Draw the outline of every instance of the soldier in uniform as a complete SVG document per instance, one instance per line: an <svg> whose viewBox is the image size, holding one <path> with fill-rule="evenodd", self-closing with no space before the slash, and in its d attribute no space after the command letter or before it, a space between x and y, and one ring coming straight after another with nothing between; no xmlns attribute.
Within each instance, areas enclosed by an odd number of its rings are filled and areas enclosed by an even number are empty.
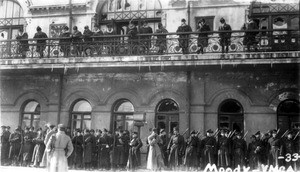
<svg viewBox="0 0 300 172"><path fill-rule="evenodd" d="M45 149L44 138L45 137L41 128L40 128L36 131L38 131L37 135L33 140L33 142L35 145L32 158L32 159L33 164L34 162L33 167L39 167L40 163L42 160L42 159L44 152Z"/></svg>
<svg viewBox="0 0 300 172"><path fill-rule="evenodd" d="M270 138L269 138L268 142L269 146L268 157L268 163L269 165L273 165L275 168L275 166L279 166L278 159L280 151L281 145L281 141L280 137L278 137L277 133L277 129L276 131L275 129L271 131L271 133L272 137Z"/></svg>
<svg viewBox="0 0 300 172"><path fill-rule="evenodd" d="M59 41L60 49L63 53L65 58L66 57L70 55L71 45L70 46L71 41L70 39L71 33L69 32L69 28L68 26L64 26L63 30L62 31L62 32L59 37L62 38Z"/></svg>
<svg viewBox="0 0 300 172"><path fill-rule="evenodd" d="M211 165L216 163L215 159L215 155L217 143L215 137L213 136L213 132L210 128L208 131L207 129L207 136L203 139L201 144L201 148L203 151L203 162L204 168L209 162Z"/></svg>
<svg viewBox="0 0 300 172"><path fill-rule="evenodd" d="M236 138L237 139L234 139L232 144L233 154L233 167L235 168L239 165L241 167L246 165L245 161L245 157L247 152L247 145L246 141L242 138L242 133L238 132L237 131Z"/></svg>
<svg viewBox="0 0 300 172"><path fill-rule="evenodd" d="M115 131L115 135L113 137L113 141L111 155L111 167L114 172L117 168L122 168L122 158L121 158L124 153L124 144L122 136L123 131L120 129L119 129Z"/></svg>
<svg viewBox="0 0 300 172"><path fill-rule="evenodd" d="M29 131L30 128L28 127L26 127L25 130L22 141L22 144L20 153L22 160L22 166L29 166L32 158L33 142L33 136Z"/></svg>
<svg viewBox="0 0 300 172"><path fill-rule="evenodd" d="M178 39L180 48L182 48L182 53L184 54L188 54L189 52L189 41L190 41L189 39L190 35L188 34L180 34ZM181 20L181 24L178 28L176 32L178 33L185 32L192 32L192 30L190 26L186 24L186 20L184 19Z"/></svg>
<svg viewBox="0 0 300 172"><path fill-rule="evenodd" d="M44 51L46 47L46 39L49 37L45 34L47 33L42 32L42 30L39 26L35 29L37 30L37 34L36 32L33 38L37 38L38 40L36 42L37 46L36 47L36 52L38 52L40 56L40 58L43 58L44 56Z"/></svg>
<svg viewBox="0 0 300 172"><path fill-rule="evenodd" d="M141 51L142 49L142 54L146 53L147 50L148 52L151 47L151 35L149 36L140 36L140 42L142 46ZM152 28L149 25L148 27L148 23L145 19L145 21L142 21L142 25L139 29L139 33L142 34L152 34L153 32Z"/></svg>
<svg viewBox="0 0 300 172"><path fill-rule="evenodd" d="M92 129L91 128L90 132L92 139L92 159L91 166L93 169L97 169L98 168L97 165L98 167L97 159L98 155L97 157L96 143L96 139L97 140L95 135L95 131Z"/></svg>
<svg viewBox="0 0 300 172"><path fill-rule="evenodd" d="M218 167L224 167L224 168L229 166L230 164L229 150L230 148L230 141L228 137L224 134L228 133L228 131L223 129L222 131L221 129L221 134L219 138L217 143L218 155Z"/></svg>
<svg viewBox="0 0 300 172"><path fill-rule="evenodd" d="M14 132L10 134L9 141L10 142L9 157L10 160L13 165L18 165L18 160L21 146L22 138L21 132L20 128L16 128Z"/></svg>
<svg viewBox="0 0 300 172"><path fill-rule="evenodd" d="M73 157L73 161L72 163L75 169L82 168L83 154L83 135L82 137L80 129L76 129L75 132L75 134L72 139L72 143L74 148Z"/></svg>
<svg viewBox="0 0 300 172"><path fill-rule="evenodd" d="M250 169L258 169L260 167L261 161L262 143L260 139L261 135L259 130L254 136L253 134L250 138L253 140L249 143L248 148L248 157Z"/></svg>
<svg viewBox="0 0 300 172"><path fill-rule="evenodd" d="M121 162L122 160L122 168L125 169L127 164L129 153L130 145L129 147L130 138L130 134L128 130L124 130L123 134L122 132L122 136L124 151L122 155Z"/></svg>
<svg viewBox="0 0 300 172"><path fill-rule="evenodd" d="M109 160L110 154L110 149L112 142L111 138L108 134L108 130L107 129L103 129L103 135L99 138L98 143L98 156L99 168L102 169L109 170L110 168L110 158Z"/></svg>
<svg viewBox="0 0 300 172"><path fill-rule="evenodd" d="M77 26L74 26L73 29L73 33L71 35L73 46L73 48L77 56L80 56L81 55L82 47L82 33L79 31Z"/></svg>
<svg viewBox="0 0 300 172"><path fill-rule="evenodd" d="M159 145L159 146L161 150L162 156L164 163L165 166L168 166L168 153L167 149L168 145L168 140L166 132L163 128L160 132L160 135L159 136L162 142L157 144Z"/></svg>
<svg viewBox="0 0 300 172"><path fill-rule="evenodd" d="M2 130L1 137L1 165L5 165L9 162L7 162L9 153L9 142L10 132L8 131L6 126L1 126Z"/></svg>
<svg viewBox="0 0 300 172"><path fill-rule="evenodd" d="M90 169L91 169L92 155L93 143L93 139L89 129L85 129L84 132L83 140L84 148L84 154L83 158L84 162L84 166L85 170Z"/></svg>
<svg viewBox="0 0 300 172"><path fill-rule="evenodd" d="M282 145L282 149L280 151L280 155L284 157L285 159L285 164L286 168L290 167L290 166L294 169L296 169L296 164L293 160L292 162L293 156L293 154L296 153L296 147L293 135L292 136L292 131L289 131L286 136L286 139L283 140Z"/></svg>
<svg viewBox="0 0 300 172"><path fill-rule="evenodd" d="M184 164L187 168L187 170L196 170L198 165L197 159L198 155L199 140L197 136L195 131L192 131L190 136L188 140L186 142L186 149L185 153Z"/></svg>
<svg viewBox="0 0 300 172"><path fill-rule="evenodd" d="M130 22L128 26L127 33L128 37L128 41L130 48L131 52L129 53L134 54L138 53L137 52L138 40L138 35L137 37L138 32L137 27L133 24L135 23Z"/></svg>
<svg viewBox="0 0 300 172"><path fill-rule="evenodd" d="M132 139L129 144L130 148L129 150L128 163L128 167L129 169L134 171L135 169L141 165L141 160L140 149L142 146L143 145L141 140L138 136L138 134L137 132L133 132L132 137Z"/></svg>
<svg viewBox="0 0 300 172"><path fill-rule="evenodd" d="M46 146L51 136L57 132L57 127L53 126L55 125L50 125L44 141L44 143ZM48 151L44 151L44 153L42 161L40 165L40 166L44 167L48 167L49 166L49 162L48 159L49 153Z"/></svg>
<svg viewBox="0 0 300 172"><path fill-rule="evenodd" d="M169 165L172 169L175 169L180 166L182 162L181 161L182 156L183 158L184 152L184 145L185 143L184 138L183 136L179 134L179 130L176 126L173 130L173 134L174 133L171 138L168 145L169 157L168 161Z"/></svg>

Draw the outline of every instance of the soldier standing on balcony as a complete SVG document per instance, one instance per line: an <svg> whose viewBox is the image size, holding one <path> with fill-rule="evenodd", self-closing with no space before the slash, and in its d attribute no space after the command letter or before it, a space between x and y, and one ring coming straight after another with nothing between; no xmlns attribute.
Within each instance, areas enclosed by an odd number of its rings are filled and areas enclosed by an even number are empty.
<svg viewBox="0 0 300 172"><path fill-rule="evenodd" d="M36 42L37 46L36 44L36 53L37 51L40 55L40 58L43 58L44 57L44 53L43 53L46 47L46 38L47 38L49 37L45 34L47 33L42 32L42 30L39 26L35 29L37 30L37 34L36 32L33 38L37 38L38 40Z"/></svg>
<svg viewBox="0 0 300 172"><path fill-rule="evenodd" d="M135 54L137 53L138 39L137 35L138 31L136 26L135 26L133 22L130 22L128 26L127 32L129 45L130 46L130 50L131 50L130 54Z"/></svg>
<svg viewBox="0 0 300 172"><path fill-rule="evenodd" d="M19 31L18 35L16 37L17 40L19 40L18 45L18 52L21 53L22 57L22 58L26 58L26 54L28 50L29 52L29 46L27 38L28 40L28 34L25 32L24 32L23 28L20 28Z"/></svg>
<svg viewBox="0 0 300 172"><path fill-rule="evenodd" d="M146 53L147 50L149 54L149 50L151 47L151 35L149 36L140 36L140 42L142 46L141 48L142 54ZM153 32L152 28L149 25L148 27L148 23L145 19L145 21L142 21L142 25L139 29L139 33L142 34L152 34Z"/></svg>
<svg viewBox="0 0 300 172"><path fill-rule="evenodd" d="M254 31L252 30L256 30L259 29L259 28L256 22L251 18L249 18L249 21L243 25L242 29L248 31L246 32L245 33L243 43L246 47L247 45L247 51L250 52L251 50L251 46L253 46L253 47L256 52L257 48L257 44L258 42L256 40L256 35L260 32ZM250 32L251 31L253 32Z"/></svg>
<svg viewBox="0 0 300 172"><path fill-rule="evenodd" d="M180 34L178 39L180 48L182 48L182 53L184 54L188 54L189 52L189 40L190 42L189 37L191 35L187 34ZM184 19L182 19L181 22L181 26L179 26L176 32L178 33L187 32L192 32L192 30L190 26L186 24L186 20Z"/></svg>
<svg viewBox="0 0 300 172"><path fill-rule="evenodd" d="M69 32L69 28L68 26L64 26L63 30L62 31L62 32L59 37L62 39L59 40L60 50L63 52L64 56L64 57L68 57L70 54L70 50L71 48L70 43L70 39L71 33Z"/></svg>
<svg viewBox="0 0 300 172"><path fill-rule="evenodd" d="M109 55L110 54L116 53L114 52L117 44L117 39L112 37L107 37L105 38L106 40L104 42L105 45L107 45ZM107 28L105 32L104 33L105 36L114 35L116 35L116 31L114 29L112 24L110 22L108 25L107 23Z"/></svg>
<svg viewBox="0 0 300 172"><path fill-rule="evenodd" d="M197 44L199 48L197 51L198 54L201 53L203 54L204 52L204 48L208 46L208 35L210 34L206 33L199 33L198 35ZM201 19L198 23L197 30L195 31L200 32L206 32L210 31L210 28L208 24L206 24L205 19Z"/></svg>
<svg viewBox="0 0 300 172"><path fill-rule="evenodd" d="M73 48L77 56L80 56L81 55L82 47L82 34L79 30L78 32L78 28L79 27L75 26L73 28L73 33L71 35L73 46Z"/></svg>
<svg viewBox="0 0 300 172"><path fill-rule="evenodd" d="M87 55L92 56L93 52L92 51L92 45L91 47L93 39L92 37L94 33L90 30L88 26L86 26L84 27L83 38L84 42L84 46L83 50L85 55L87 56L89 56Z"/></svg>
<svg viewBox="0 0 300 172"><path fill-rule="evenodd" d="M95 25L94 28L93 39L95 47L96 52L97 50L97 55L100 55L102 50L103 42L102 44L103 38L100 37L104 35L103 31L98 27L100 26Z"/></svg>
<svg viewBox="0 0 300 172"><path fill-rule="evenodd" d="M222 53L224 53L224 49L226 48L226 53L228 53L230 42L231 44L231 30L232 30L230 25L226 23L224 18L221 18L220 20L221 26L219 27L219 31L223 31L219 33L220 40L220 44L222 48ZM228 32L223 32L226 31Z"/></svg>
<svg viewBox="0 0 300 172"><path fill-rule="evenodd" d="M157 53L159 54L163 54L164 52L167 48L167 35L157 35L157 39L155 45L155 47L156 45L159 49ZM156 33L162 33L160 34L167 33L169 32L163 27L162 23L158 23L158 30L157 28Z"/></svg>

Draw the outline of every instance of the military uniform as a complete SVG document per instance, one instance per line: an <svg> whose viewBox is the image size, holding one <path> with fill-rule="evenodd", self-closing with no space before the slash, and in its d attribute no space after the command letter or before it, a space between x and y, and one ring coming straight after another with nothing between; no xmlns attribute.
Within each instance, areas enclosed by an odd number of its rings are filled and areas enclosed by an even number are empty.
<svg viewBox="0 0 300 172"><path fill-rule="evenodd" d="M91 168L92 156L93 140L92 136L89 132L89 130L84 131L86 132L83 137L84 141L83 143L84 145L84 153L83 160L85 164L85 169L89 169Z"/></svg>
<svg viewBox="0 0 300 172"><path fill-rule="evenodd" d="M110 168L110 158L109 160L110 154L110 148L112 144L112 142L111 137L107 135L107 130L104 129L105 131L103 135L99 138L98 143L98 156L99 168L102 169L109 170Z"/></svg>
<svg viewBox="0 0 300 172"><path fill-rule="evenodd" d="M221 31L229 31L227 32L220 32L219 34L220 40L220 44L222 49L222 53L224 53L224 47L226 47L226 53L228 52L230 43L231 43L231 30L232 30L230 25L225 23L225 20L222 17L220 20L221 24L223 22L224 24L221 26L220 26L218 30Z"/></svg>
<svg viewBox="0 0 300 172"><path fill-rule="evenodd" d="M14 133L10 134L9 140L10 144L9 154L9 158L13 164L17 164L18 162L19 155L21 146L22 138L21 133L20 135L20 131L21 130L17 129L16 130Z"/></svg>
<svg viewBox="0 0 300 172"><path fill-rule="evenodd" d="M271 165L275 166L279 166L278 158L280 153L281 145L281 140L277 135L274 137L269 138L268 142L269 146L268 157L268 164ZM271 133L275 133L277 134L276 130Z"/></svg>
<svg viewBox="0 0 300 172"><path fill-rule="evenodd" d="M215 137L211 136L207 136L207 137L203 139L201 145L202 145L201 147L203 151L203 164L205 167L208 163L212 164L214 164L216 163L215 159L215 155L217 143ZM212 130L208 130L207 133L213 133L213 131Z"/></svg>
<svg viewBox="0 0 300 172"><path fill-rule="evenodd" d="M188 34L180 34L178 39L180 48L182 48L182 52L183 54L187 54L189 51L189 43L190 39L189 41L190 35ZM185 22L185 19L180 20L183 22L184 22L181 26L179 26L176 32L178 33L185 32L192 32L192 30L190 26L185 24Z"/></svg>
<svg viewBox="0 0 300 172"><path fill-rule="evenodd" d="M293 139L295 138L293 137L291 132L290 132L286 135L288 135L287 138L282 141L282 149L280 151L280 155L284 156L285 160L285 165L287 169L290 165L294 170L296 165L296 164L293 160L292 162L293 157L294 159L293 154L296 153L296 148L295 141ZM290 160L288 160L289 158L287 157L291 157ZM290 137L289 139L289 135L291 135Z"/></svg>
<svg viewBox="0 0 300 172"><path fill-rule="evenodd" d="M81 135L75 135L72 139L72 143L74 148L73 155L72 159L73 157L72 164L76 167L74 168L78 168L82 167L83 155L83 141L84 143L83 136ZM80 132L78 129L77 132Z"/></svg>
<svg viewBox="0 0 300 172"><path fill-rule="evenodd" d="M232 143L233 155L233 167L235 168L239 165L241 167L246 165L245 161L245 157L247 152L247 145L246 141L242 138L237 138L235 139L234 139Z"/></svg>
<svg viewBox="0 0 300 172"><path fill-rule="evenodd" d="M168 149L170 152L168 160L170 167L177 167L182 163L181 160L183 154L184 156L184 144L185 144L183 136L178 133L179 134L174 134L171 138L168 145Z"/></svg>
<svg viewBox="0 0 300 172"><path fill-rule="evenodd" d="M187 140L186 144L186 148L184 160L184 165L187 167L191 167L195 169L197 168L198 164L197 160L198 154L199 141L198 137L195 136L196 132L194 130L191 134L190 138Z"/></svg>
<svg viewBox="0 0 300 172"><path fill-rule="evenodd" d="M260 138L253 136L252 137L254 140L250 143L249 144L248 149L248 153L249 165L251 169L256 169L260 167L261 161L262 144ZM260 132L258 132L254 135L260 136Z"/></svg>
<svg viewBox="0 0 300 172"><path fill-rule="evenodd" d="M229 150L230 148L230 142L229 138L228 138L225 136L221 136L218 140L217 144L218 152L218 166L221 167L228 167L230 164Z"/></svg>
<svg viewBox="0 0 300 172"><path fill-rule="evenodd" d="M1 127L5 130L1 133L1 164L4 165L8 162L9 148L10 147L9 142L10 132L8 131L6 131L6 127Z"/></svg>
<svg viewBox="0 0 300 172"><path fill-rule="evenodd" d="M20 153L22 160L22 165L26 166L31 164L28 164L31 162L33 149L34 145L33 144L33 135L28 131L26 132L25 132L23 136L21 148Z"/></svg>

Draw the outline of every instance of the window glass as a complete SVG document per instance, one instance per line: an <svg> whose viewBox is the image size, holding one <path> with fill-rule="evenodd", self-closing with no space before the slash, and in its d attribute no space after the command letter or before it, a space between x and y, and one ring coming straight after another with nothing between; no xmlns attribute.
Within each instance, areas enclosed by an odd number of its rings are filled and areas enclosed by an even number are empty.
<svg viewBox="0 0 300 172"><path fill-rule="evenodd" d="M126 101L121 101L119 105L117 104L116 108L115 109L116 112L134 112L134 108L131 102L124 100Z"/></svg>
<svg viewBox="0 0 300 172"><path fill-rule="evenodd" d="M40 108L39 107L39 103L35 101L30 101L25 107L24 112L39 112Z"/></svg>
<svg viewBox="0 0 300 172"><path fill-rule="evenodd" d="M74 106L73 111L76 112L87 112L92 111L92 109L90 103L85 100L81 100L77 102Z"/></svg>
<svg viewBox="0 0 300 172"><path fill-rule="evenodd" d="M160 112L177 112L179 109L177 103L170 99L165 99L167 100L163 100L158 106L158 107L157 111Z"/></svg>

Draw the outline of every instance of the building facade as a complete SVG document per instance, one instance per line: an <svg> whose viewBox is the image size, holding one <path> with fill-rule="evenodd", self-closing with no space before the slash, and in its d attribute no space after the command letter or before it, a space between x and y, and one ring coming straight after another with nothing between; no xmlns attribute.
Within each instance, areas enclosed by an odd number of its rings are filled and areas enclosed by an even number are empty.
<svg viewBox="0 0 300 172"><path fill-rule="evenodd" d="M151 128L165 129L170 134L177 125L182 133L188 130L196 130L204 134L207 129L226 128L249 133L246 139L259 130L264 133L271 129L280 128L282 132L300 127L299 111L299 48L299 4L291 2L285 10L278 11L282 4L277 4L277 11L272 11L274 5L272 1L268 4L232 1L183 1L179 0L163 1L156 0L126 1L91 0L51 1L30 0L26 1L2 0L0 8L7 11L1 18L2 41L14 39L18 29L23 26L31 39L39 25L49 38L57 38L64 26L77 26L82 31L87 24L91 29L96 23L105 31L107 23L112 23L119 35L126 35L128 22L132 21L138 24L143 20L148 20L150 26L155 30L160 21L170 33L176 32L182 18L187 19L194 32L199 20L204 17L213 31L217 31L220 25L219 21L222 16L233 30L240 30L249 15L255 17L261 29L278 29L279 25L285 29L291 29L294 34L281 38L272 36L270 40L276 43L265 47L261 43L259 51L250 53L243 50L241 30L232 34L237 38L231 41L230 51L224 59L219 46L212 36L204 54L196 54L194 50L197 46L195 40L190 42L190 54L182 55L176 42L166 55L146 54L129 55L125 54L112 55L106 54L90 57L60 57L60 53L54 53L58 46L49 46L48 58L39 59L34 51L35 43L24 60L15 55L13 44L2 43L1 72L1 125L8 125L13 128L29 126L42 127L47 123L64 123L72 129L78 128L101 129L106 128L112 130L120 128L132 131L139 131L142 139L146 138ZM169 48L177 40L176 33L170 35ZM5 49L8 45L12 46L9 54ZM268 10L261 10L268 5Z"/></svg>

